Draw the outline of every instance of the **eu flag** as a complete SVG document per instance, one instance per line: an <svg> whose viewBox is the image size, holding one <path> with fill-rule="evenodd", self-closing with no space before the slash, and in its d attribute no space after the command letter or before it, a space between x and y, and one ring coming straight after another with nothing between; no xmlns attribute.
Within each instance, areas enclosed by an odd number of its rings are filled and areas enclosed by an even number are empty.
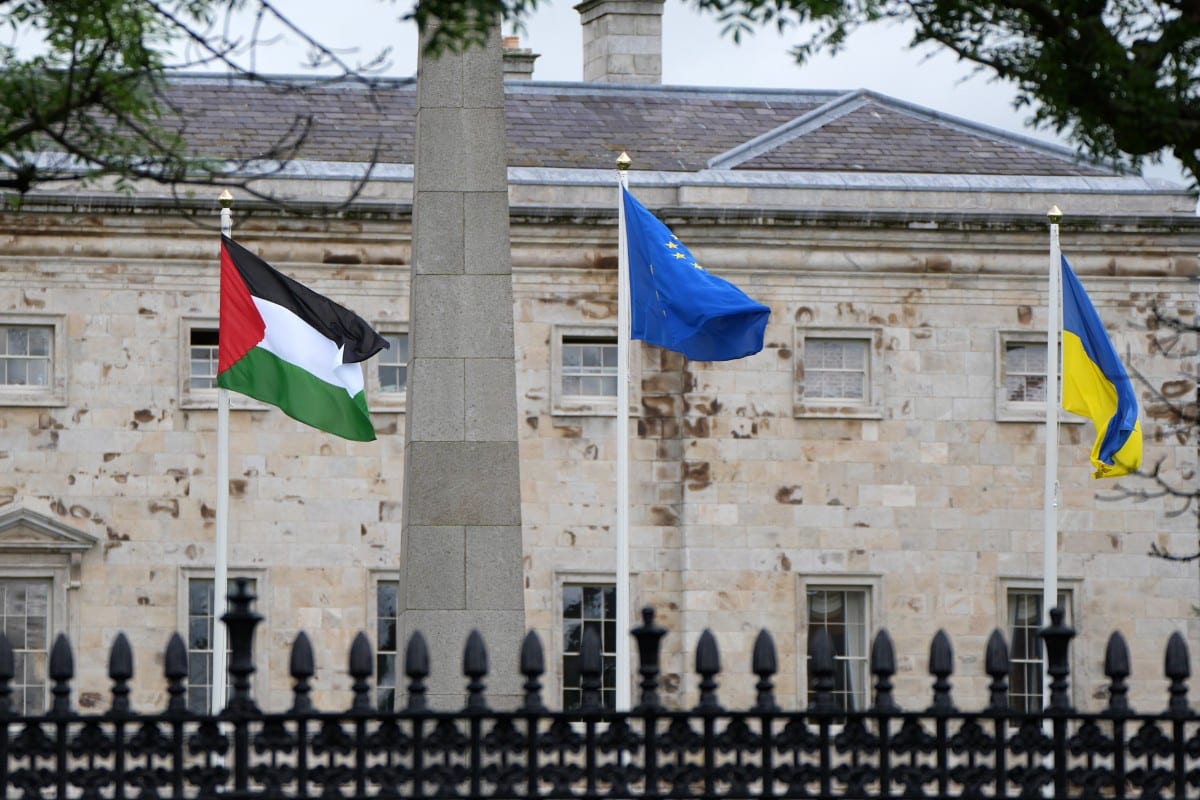
<svg viewBox="0 0 1200 800"><path fill-rule="evenodd" d="M770 308L750 298L734 285L704 270L677 237L623 187L631 308L631 337L680 353L695 361L725 361L751 355L761 350Z"/></svg>
<svg viewBox="0 0 1200 800"><path fill-rule="evenodd" d="M1091 456L1096 478L1115 477L1135 472L1141 464L1143 443L1135 393L1130 379L1114 348L1092 303L1064 256L1062 262L1063 301L1062 362L1062 406L1067 410L1093 419L1097 434Z"/></svg>

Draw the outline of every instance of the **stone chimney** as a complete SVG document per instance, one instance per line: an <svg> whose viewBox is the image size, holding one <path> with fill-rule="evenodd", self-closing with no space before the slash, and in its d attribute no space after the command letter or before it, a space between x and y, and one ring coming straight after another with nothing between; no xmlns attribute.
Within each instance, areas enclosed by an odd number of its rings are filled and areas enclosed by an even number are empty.
<svg viewBox="0 0 1200 800"><path fill-rule="evenodd" d="M534 61L540 56L529 49L520 47L519 37L515 36L504 36L502 40L503 80L531 80L534 68Z"/></svg>
<svg viewBox="0 0 1200 800"><path fill-rule="evenodd" d="M665 0L585 0L574 7L580 13L583 30L583 81L590 82L641 84L662 84L662 18Z"/></svg>

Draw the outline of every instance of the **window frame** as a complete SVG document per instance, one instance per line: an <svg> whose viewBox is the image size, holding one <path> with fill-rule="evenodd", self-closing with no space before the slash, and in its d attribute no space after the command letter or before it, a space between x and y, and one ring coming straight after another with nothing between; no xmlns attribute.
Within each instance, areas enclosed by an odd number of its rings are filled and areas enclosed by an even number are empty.
<svg viewBox="0 0 1200 800"><path fill-rule="evenodd" d="M616 576L614 572L565 570L554 573L553 624L551 641L553 655L548 669L553 671L554 700L550 707L563 708L565 685L563 666L563 658L565 654L563 591L567 585L610 585L616 590ZM634 576L630 575L630 607L636 607L633 589L636 584ZM636 687L633 668L627 665L630 672L631 686ZM631 641L629 651L631 660L634 648ZM614 691L616 676L614 672ZM621 668L619 662L615 668Z"/></svg>
<svg viewBox="0 0 1200 800"><path fill-rule="evenodd" d="M884 399L881 360L875 352L882 341L882 327L820 327L798 326L794 330L794 366L793 385L794 397L793 416L799 418L882 419ZM862 401L841 399L809 398L805 396L805 347L809 339L818 340L854 340L865 342L866 367L864 371L867 384Z"/></svg>
<svg viewBox="0 0 1200 800"><path fill-rule="evenodd" d="M187 410L216 410L218 390L215 386L209 389L192 389L190 385L191 355L191 331L196 330L208 330L219 331L219 322L218 318L187 315L180 318L179 335L177 388L180 408ZM256 411L269 410L270 406L247 396L231 391L229 394L231 410Z"/></svg>
<svg viewBox="0 0 1200 800"><path fill-rule="evenodd" d="M1043 585L1041 579L1017 578L1001 578L997 585L998 629L1003 632L1008 649L1010 661L1010 670L1006 678L1009 691L1009 702L1012 709L1012 668L1017 663L1013 657L1013 638L1009 623L1009 597L1016 592L1036 594L1040 603ZM1059 577L1057 584L1057 592L1060 599L1065 595L1067 602L1067 613L1064 623L1078 630L1078 601L1082 583L1079 579ZM1074 705L1076 694L1076 681L1069 685L1070 700ZM1075 674L1074 664L1075 659L1073 650L1068 650L1072 675ZM1047 620L1043 618L1043 624L1048 624ZM1033 663L1027 661L1021 663Z"/></svg>
<svg viewBox="0 0 1200 800"><path fill-rule="evenodd" d="M1008 401L1005 385L1006 371L1006 355L1010 344L1032 344L1046 348L1047 336L1045 331L1019 330L997 330L994 355L995 417L997 422L1044 422L1046 418L1046 408L1045 401ZM1087 421L1086 418L1067 411L1061 407L1062 374L1061 341L1058 360L1059 370L1059 404L1058 415L1060 423L1081 424Z"/></svg>
<svg viewBox="0 0 1200 800"><path fill-rule="evenodd" d="M51 346L49 383L44 387L0 384L0 407L62 407L68 404L68 353L65 315L9 313L0 313L0 327L47 327L51 329Z"/></svg>
<svg viewBox="0 0 1200 800"><path fill-rule="evenodd" d="M407 408L407 388L412 377L412 340L408 322L389 322L377 323L373 327L383 336L404 334L409 339L408 359L405 363L406 372L405 389L398 392L383 391L379 375L380 359L390 351L386 349L380 352L372 361L368 362L366 383L368 394L368 405L371 412L405 413Z"/></svg>
<svg viewBox="0 0 1200 800"><path fill-rule="evenodd" d="M872 697L872 675L870 669L870 649L873 642L874 632L887 626L883 617L882 588L882 576L871 574L846 575L811 574L798 576L796 607L799 640L796 644L797 664L797 702L801 708L808 707L808 661L809 616L807 595L809 591L860 591L864 593L864 633L863 684L859 701L863 710L869 708Z"/></svg>
<svg viewBox="0 0 1200 800"><path fill-rule="evenodd" d="M99 542L98 538L23 507L0 514L0 577L13 580L44 580L50 583L50 601L47 643L47 656L58 634L65 634L72 643L79 643L81 631L76 605L81 581L83 556ZM45 692L48 704L50 685L47 673ZM73 687L73 693L78 693L78 687Z"/></svg>
<svg viewBox="0 0 1200 800"><path fill-rule="evenodd" d="M189 592L191 581L199 579L215 581L215 570L210 567L180 567L177 598L177 628L187 643L190 638L189 619L190 615ZM254 633L255 638L253 648L255 671L251 677L255 698L269 697L269 649L259 646L264 634L259 626ZM227 581L232 582L240 578L251 579L255 585L253 590L256 596L253 610L267 618L266 599L269 595L267 588L267 570L260 568L231 568L227 568ZM189 645L188 649L189 659L193 652ZM214 618L214 625L220 623Z"/></svg>
<svg viewBox="0 0 1200 800"><path fill-rule="evenodd" d="M564 395L562 388L562 363L564 339L581 339L610 340L617 345L620 359L619 344L616 327L612 325L569 325L555 324L550 339L550 382L551 412L555 415L584 416L616 416L616 397L589 397ZM640 349L631 341L629 351L629 403L631 416L637 414L638 402L635 398L635 389L640 383ZM618 365L618 381L620 376L620 370Z"/></svg>
<svg viewBox="0 0 1200 800"><path fill-rule="evenodd" d="M367 585L367 612L375 661L372 666L373 674L373 708L382 713L404 710L400 700L407 687L405 682L404 661L407 644L401 624L400 605L402 586L402 576L394 569L386 570L370 570ZM395 584L397 594L397 612L396 629L394 676L395 684L393 688L392 708L385 709L379 706L380 690L379 657L387 651L381 650L378 632L379 613L378 600L378 590L382 584Z"/></svg>

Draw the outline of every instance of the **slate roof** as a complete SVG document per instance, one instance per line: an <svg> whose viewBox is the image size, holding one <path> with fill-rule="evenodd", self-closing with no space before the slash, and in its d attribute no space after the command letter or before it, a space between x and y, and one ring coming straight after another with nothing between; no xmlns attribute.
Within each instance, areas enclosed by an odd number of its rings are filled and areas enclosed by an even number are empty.
<svg viewBox="0 0 1200 800"><path fill-rule="evenodd" d="M953 118L869 92L748 90L521 81L505 84L509 166L608 170L622 149L636 154L637 169L672 172L720 168L740 171L841 172L1064 176L1113 175L1112 170L1077 162L1069 150ZM226 158L259 158L305 119L312 124L292 158L310 161L411 164L414 156L415 82L411 79L388 82L371 90L352 84L313 85L286 81L270 86L211 76L175 77L166 94L183 125L183 132L198 154Z"/></svg>

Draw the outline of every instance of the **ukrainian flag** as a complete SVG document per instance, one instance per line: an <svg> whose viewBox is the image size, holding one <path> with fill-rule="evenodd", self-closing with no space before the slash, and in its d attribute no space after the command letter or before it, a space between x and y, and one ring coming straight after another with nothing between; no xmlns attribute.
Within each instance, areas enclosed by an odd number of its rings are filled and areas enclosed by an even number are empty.
<svg viewBox="0 0 1200 800"><path fill-rule="evenodd" d="M1095 478L1117 477L1135 472L1141 464L1143 445L1136 398L1131 381L1115 350L1091 301L1064 257L1062 263L1063 307L1062 355L1062 405L1065 410L1093 419L1097 434L1091 455Z"/></svg>

